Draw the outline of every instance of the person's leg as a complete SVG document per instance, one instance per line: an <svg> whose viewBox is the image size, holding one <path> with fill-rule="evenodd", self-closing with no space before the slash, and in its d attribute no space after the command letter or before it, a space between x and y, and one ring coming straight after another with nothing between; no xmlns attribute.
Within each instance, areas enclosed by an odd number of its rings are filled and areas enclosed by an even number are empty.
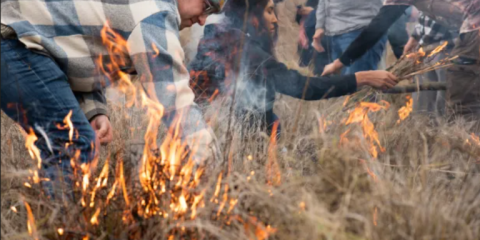
<svg viewBox="0 0 480 240"><path fill-rule="evenodd" d="M78 160L83 163L91 161L95 154L94 149L95 134L86 117L82 111L69 85L67 78L54 61L48 57L38 54L26 49L24 45L17 40L1 40L1 108L6 114L24 128L27 133L33 130L38 139L35 143L41 153L43 171L51 181L45 183L47 192L56 189L59 185L58 173L69 176L71 172L70 159L74 157L76 153L80 153ZM70 129L64 127L63 119L71 112L71 121L75 130L73 136L70 136Z"/></svg>
<svg viewBox="0 0 480 240"><path fill-rule="evenodd" d="M376 44L360 58L358 59L352 64L348 68L344 68L343 74L352 74L361 71L375 70L378 68L378 64L382 57L385 48L386 42L386 36L383 36L380 41ZM340 53L339 55L345 51L355 39L359 36L363 29L359 29L354 31L337 36L337 40L336 42L337 48Z"/></svg>
<svg viewBox="0 0 480 240"><path fill-rule="evenodd" d="M421 91L419 92L415 92L412 94L413 104L413 112L422 114L433 115L436 108L437 91ZM427 82L438 82L436 71L432 71L416 77L416 83L421 84Z"/></svg>
<svg viewBox="0 0 480 240"><path fill-rule="evenodd" d="M457 64L448 69L447 74L447 109L450 114L454 114L454 116L463 116L466 120L479 122L480 116L480 31L477 31L461 34L457 40L451 55L460 57L456 60ZM476 130L480 132L480 122Z"/></svg>
<svg viewBox="0 0 480 240"><path fill-rule="evenodd" d="M410 17L411 12L412 8L411 7L407 9L405 14L404 14L389 28L388 33L388 40L397 59L398 59L403 55L403 51L404 47L408 41L409 37L409 35L407 31L406 26Z"/></svg>

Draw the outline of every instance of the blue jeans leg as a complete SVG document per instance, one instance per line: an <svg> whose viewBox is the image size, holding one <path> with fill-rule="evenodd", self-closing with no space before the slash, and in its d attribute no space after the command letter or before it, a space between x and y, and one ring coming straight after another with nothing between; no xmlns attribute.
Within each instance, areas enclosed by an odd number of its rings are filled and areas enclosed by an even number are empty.
<svg viewBox="0 0 480 240"><path fill-rule="evenodd" d="M85 163L90 162L95 155L94 148L95 134L86 117L82 111L71 89L66 76L52 59L46 56L32 52L17 40L1 40L1 109L11 118L27 131L33 130L38 138L36 145L41 152L43 172L51 181L43 183L49 193L61 186L59 177L63 175L67 184L72 174L70 160L78 152L80 162ZM72 111L71 119L75 130L71 141L69 135L69 129L62 129L57 126L64 126L63 119ZM72 143L67 149L66 146L68 142ZM63 190L69 190L70 186Z"/></svg>
<svg viewBox="0 0 480 240"><path fill-rule="evenodd" d="M354 63L347 67L342 70L342 74L352 74L361 71L377 70L378 64L382 58L383 52L385 48L387 37L383 36L375 45L360 58L355 61ZM333 52L334 59L338 59L341 55L350 45L361 33L364 29L359 29L354 31L332 37Z"/></svg>

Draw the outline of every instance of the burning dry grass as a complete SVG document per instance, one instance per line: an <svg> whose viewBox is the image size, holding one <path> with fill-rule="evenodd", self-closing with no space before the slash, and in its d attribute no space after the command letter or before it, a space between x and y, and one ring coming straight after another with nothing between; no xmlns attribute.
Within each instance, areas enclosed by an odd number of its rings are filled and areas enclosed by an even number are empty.
<svg viewBox="0 0 480 240"><path fill-rule="evenodd" d="M162 195L159 201L170 204L179 202L173 208L164 205L166 212L145 218L133 206L142 206L145 200L136 169L140 165L135 150L146 124L141 114L131 114L128 120L122 114L130 111L122 108L114 109L112 118L116 131L115 142L103 151L110 153L102 157L96 172L90 178L92 189L98 182L106 163L110 164L107 187L98 190L94 206L89 206L91 194L87 201L87 206L83 207L79 198L77 203L49 200L39 193L35 185L31 188L24 186L30 168L34 169L37 163L30 159L23 143L23 138L11 122L2 115L2 239L30 239L27 229L39 239L255 239L476 239L480 234L480 153L480 143L464 123L449 124L414 115L397 124L399 104L367 113L378 134L378 158L372 155L371 144L360 121L351 121L353 109L343 109L343 100L330 100L314 103L301 103L282 96L276 107L282 118L282 136L276 143L261 132L235 130L230 154L223 169L206 173L201 188L189 189L193 195L180 195L171 184L166 186L171 195ZM222 144L225 144L226 115L218 113L228 109L223 103L217 102L206 110L209 119ZM296 127L294 118L289 118L299 104L305 104ZM125 188L117 184L115 196L108 198L122 171ZM197 196L172 200L176 196Z"/></svg>
<svg viewBox="0 0 480 240"><path fill-rule="evenodd" d="M219 139L225 157L223 167L206 171L184 163L176 170L177 176L163 174L164 164L150 165L161 181L140 176L144 137L151 118L145 111L112 105L111 118L115 131L114 142L104 149L96 168L85 179L80 173L74 201L52 200L39 192L39 185L29 179L39 163L31 158L25 147L25 139L15 125L2 113L1 135L1 231L2 239L143 239L379 239L478 239L480 232L480 142L467 123L459 121L449 124L441 120L418 115L410 115L410 100L401 95L379 96L377 103L356 104L368 95L356 94L344 107L345 99L335 99L309 103L296 101L284 96L279 97L275 107L282 120L280 139L276 140L254 129L243 131L238 122L227 135L229 104L218 100L205 110L209 122ZM292 31L291 23L281 22L281 34L280 49L287 49L279 57L287 62L296 47L294 35L284 33ZM293 2L287 1L290 7L280 9L280 19L293 19L288 9L294 9ZM188 174L179 169L189 170L191 174L203 171L199 179L184 180ZM162 128L157 136L164 139L168 131ZM154 191L145 190L145 186L158 187ZM199 180L199 184L191 186L191 182Z"/></svg>

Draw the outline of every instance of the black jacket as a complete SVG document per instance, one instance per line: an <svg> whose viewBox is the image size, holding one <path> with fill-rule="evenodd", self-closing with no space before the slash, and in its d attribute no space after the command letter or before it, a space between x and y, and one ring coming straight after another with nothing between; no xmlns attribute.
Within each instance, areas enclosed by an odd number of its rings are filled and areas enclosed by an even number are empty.
<svg viewBox="0 0 480 240"><path fill-rule="evenodd" d="M256 38L244 33L240 29L231 27L226 24L212 24L205 27L204 36L200 42L197 55L190 65L192 79L191 84L196 94L197 101L204 101L212 96L216 90L221 94L230 94L233 88L234 79L237 79L237 90L236 105L237 113L243 114L247 112L262 119L262 125L270 129L276 117L273 110L276 92L281 93L295 98L307 100L317 100L351 94L357 90L355 75L324 77L305 77L297 71L288 69L284 64L279 62L269 53L268 48L260 38Z"/></svg>

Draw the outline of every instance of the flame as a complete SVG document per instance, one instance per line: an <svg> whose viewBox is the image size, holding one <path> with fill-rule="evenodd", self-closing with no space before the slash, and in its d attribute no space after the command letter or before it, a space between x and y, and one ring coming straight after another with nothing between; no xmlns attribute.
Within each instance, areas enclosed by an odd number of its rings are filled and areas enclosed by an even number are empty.
<svg viewBox="0 0 480 240"><path fill-rule="evenodd" d="M29 204L25 201L24 200L24 204L27 211L27 228L29 233L34 239L38 240L37 229L36 230L35 220L31 209Z"/></svg>
<svg viewBox="0 0 480 240"><path fill-rule="evenodd" d="M444 41L444 42L433 50L427 57L430 57L444 50L447 45L448 45L448 41Z"/></svg>
<svg viewBox="0 0 480 240"><path fill-rule="evenodd" d="M271 136L270 137L270 143L268 149L268 155L266 173L268 184L273 185L279 185L281 182L281 175L280 168L277 162L276 153L277 149L276 145L277 131L279 123L278 121L274 123Z"/></svg>
<svg viewBox="0 0 480 240"><path fill-rule="evenodd" d="M420 58L425 56L426 54L423 48L421 47L418 52L414 53L411 53L405 56L408 58Z"/></svg>
<svg viewBox="0 0 480 240"><path fill-rule="evenodd" d="M98 219L98 217L100 213L100 208L97 208L94 214L90 220L90 223L93 225L97 225L99 224Z"/></svg>
<svg viewBox="0 0 480 240"><path fill-rule="evenodd" d="M369 151L374 159L378 157L377 146L383 153L385 150L381 145L378 135L378 133L375 129L373 124L368 117L368 113L375 112L388 109L390 105L387 101L381 101L380 104L376 103L364 102L360 102L355 109L351 112L349 117L346 122L346 125L349 125L353 123L358 123L361 125L365 139L369 142L370 146Z"/></svg>
<svg viewBox="0 0 480 240"><path fill-rule="evenodd" d="M40 150L36 147L35 143L38 139L33 130L33 129L30 128L29 130L29 134L24 137L26 137L25 142L25 146L27 149L32 159L36 160L38 169L41 169L42 160L41 158L41 154Z"/></svg>
<svg viewBox="0 0 480 240"><path fill-rule="evenodd" d="M404 106L398 110L398 114L400 119L396 122L399 123L407 118L413 110L413 100L411 96L409 95L407 96L406 97L407 101L405 106Z"/></svg>
<svg viewBox="0 0 480 240"><path fill-rule="evenodd" d="M56 125L58 129L62 130L69 129L69 139L70 143L72 142L74 133L75 130L72 122L71 119L73 112L71 109L65 118L64 118L63 122L65 125L63 126L59 124ZM69 145L67 145L66 147L67 149ZM67 144L69 144L68 142Z"/></svg>
<svg viewBox="0 0 480 240"><path fill-rule="evenodd" d="M63 235L64 233L64 229L62 228L58 228L57 231L59 235Z"/></svg>
<svg viewBox="0 0 480 240"><path fill-rule="evenodd" d="M374 209L374 210L372 218L374 226L377 226L377 220L378 210L376 206Z"/></svg>

